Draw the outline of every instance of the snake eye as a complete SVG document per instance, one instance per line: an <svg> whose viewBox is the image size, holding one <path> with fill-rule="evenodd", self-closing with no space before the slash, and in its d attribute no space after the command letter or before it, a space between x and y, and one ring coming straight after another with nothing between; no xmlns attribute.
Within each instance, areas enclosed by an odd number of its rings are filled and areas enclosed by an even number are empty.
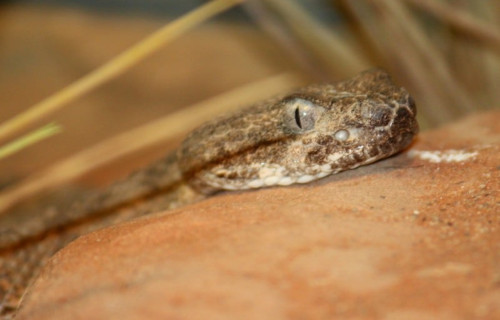
<svg viewBox="0 0 500 320"><path fill-rule="evenodd" d="M295 110L295 120L298 127L302 129L302 126L300 114L300 109L297 107Z"/></svg>
<svg viewBox="0 0 500 320"><path fill-rule="evenodd" d="M324 108L313 103L307 100L299 98L294 98L286 101L287 111L287 118L285 122L288 127L294 132L299 132L308 131L314 129L316 122L321 114L324 112Z"/></svg>

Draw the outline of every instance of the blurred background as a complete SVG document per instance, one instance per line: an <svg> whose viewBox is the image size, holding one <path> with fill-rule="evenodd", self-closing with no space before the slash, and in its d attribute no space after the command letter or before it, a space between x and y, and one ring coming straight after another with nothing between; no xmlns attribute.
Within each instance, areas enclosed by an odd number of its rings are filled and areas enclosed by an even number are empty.
<svg viewBox="0 0 500 320"><path fill-rule="evenodd" d="M459 119L469 114L499 107L498 94L500 87L500 1L492 0L264 0L246 2L221 14L184 35L123 74L40 121L27 131L52 120L62 125L63 132L0 161L0 173L4 183L14 183L96 143L183 108L251 82L284 73L294 75L289 88L308 83L341 80L370 67L382 67L389 71L395 80L409 90L417 102L421 127L425 130ZM10 118L90 72L170 21L205 3L193 0L79 0L10 0L0 4L0 123ZM178 143L180 136L161 145L146 148L139 153L122 158L119 164L92 171L81 180L87 183L102 184L129 170L163 154Z"/></svg>

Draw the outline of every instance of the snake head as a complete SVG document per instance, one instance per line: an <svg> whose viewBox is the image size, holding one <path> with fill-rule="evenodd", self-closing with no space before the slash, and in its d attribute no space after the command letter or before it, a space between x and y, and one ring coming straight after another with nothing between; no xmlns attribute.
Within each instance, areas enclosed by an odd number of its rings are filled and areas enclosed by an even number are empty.
<svg viewBox="0 0 500 320"><path fill-rule="evenodd" d="M418 131L415 103L406 90L395 85L386 72L376 69L364 72L349 80L331 84L312 85L295 91L291 94L267 100L236 113L207 123L191 133L182 144L178 154L180 168L188 182L198 190L207 193L222 189L245 189L276 185L288 185L294 183L305 183L338 172L371 163L399 152L409 145Z"/></svg>

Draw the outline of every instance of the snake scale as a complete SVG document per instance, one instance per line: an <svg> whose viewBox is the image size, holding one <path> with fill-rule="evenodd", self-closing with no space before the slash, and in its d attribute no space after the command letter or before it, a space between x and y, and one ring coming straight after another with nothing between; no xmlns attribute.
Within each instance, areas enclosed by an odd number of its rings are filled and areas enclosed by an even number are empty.
<svg viewBox="0 0 500 320"><path fill-rule="evenodd" d="M238 190L309 182L345 170L351 169L391 156L407 147L418 131L415 103L407 91L393 83L389 75L383 70L373 68L350 79L332 84L313 85L298 89L288 94L266 100L230 115L220 117L206 123L187 136L179 148L164 158L101 191L95 191L81 200L66 204L50 205L0 216L0 314L4 320L13 316L27 287L50 256L79 235L151 212L173 208L202 199L220 190Z"/></svg>

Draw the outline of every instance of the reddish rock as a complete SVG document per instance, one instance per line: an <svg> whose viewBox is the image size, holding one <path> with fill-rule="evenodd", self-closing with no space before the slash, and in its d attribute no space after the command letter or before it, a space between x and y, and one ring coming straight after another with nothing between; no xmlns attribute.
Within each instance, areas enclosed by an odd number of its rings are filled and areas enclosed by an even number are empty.
<svg viewBox="0 0 500 320"><path fill-rule="evenodd" d="M109 228L81 237L54 256L27 294L17 319L413 319L500 319L500 224L498 191L500 182L500 111L471 117L440 129L422 133L410 151L372 165L336 175L311 184L221 194L205 201L170 212L165 212Z"/></svg>

